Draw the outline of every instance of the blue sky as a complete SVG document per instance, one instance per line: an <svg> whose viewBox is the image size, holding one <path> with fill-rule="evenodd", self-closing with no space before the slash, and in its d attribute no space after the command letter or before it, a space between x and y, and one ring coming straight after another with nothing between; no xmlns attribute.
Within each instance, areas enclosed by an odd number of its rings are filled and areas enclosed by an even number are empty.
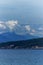
<svg viewBox="0 0 43 65"><path fill-rule="evenodd" d="M2 4L6 5L4 4L8 5L6 4L10 5L19 4L17 3L22 4L27 4L25 3L32 5L39 6L43 6L43 0L0 0L0 6Z"/></svg>
<svg viewBox="0 0 43 65"><path fill-rule="evenodd" d="M22 22L23 20L22 24L23 22L23 25L25 20L25 23L30 24L28 23L32 24L30 23L38 24L43 23L43 0L0 0L0 18L1 20L10 19L16 19L20 21L21 18L21 20ZM11 16L11 17L10 18L10 16ZM21 23L21 22L20 22L20 23Z"/></svg>

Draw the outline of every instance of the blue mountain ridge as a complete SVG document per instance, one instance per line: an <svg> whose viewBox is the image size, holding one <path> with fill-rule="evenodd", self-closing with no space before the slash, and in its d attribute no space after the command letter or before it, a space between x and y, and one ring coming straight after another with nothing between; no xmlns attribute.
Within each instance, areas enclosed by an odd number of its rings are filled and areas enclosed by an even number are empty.
<svg viewBox="0 0 43 65"><path fill-rule="evenodd" d="M13 41L25 40L29 39L38 38L29 34L23 35L17 35L17 34L13 32L14 33L10 32L8 32L6 33L0 34L0 42L4 42Z"/></svg>

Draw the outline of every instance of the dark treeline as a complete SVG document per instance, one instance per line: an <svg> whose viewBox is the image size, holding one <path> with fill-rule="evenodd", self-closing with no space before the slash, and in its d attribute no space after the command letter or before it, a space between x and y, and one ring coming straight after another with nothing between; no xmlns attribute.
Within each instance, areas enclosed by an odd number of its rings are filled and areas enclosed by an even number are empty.
<svg viewBox="0 0 43 65"><path fill-rule="evenodd" d="M23 48L34 48L39 47L43 47L43 38L39 38L37 39L26 40L18 41L14 41L8 42L0 43L0 48L11 49L20 48L18 49Z"/></svg>

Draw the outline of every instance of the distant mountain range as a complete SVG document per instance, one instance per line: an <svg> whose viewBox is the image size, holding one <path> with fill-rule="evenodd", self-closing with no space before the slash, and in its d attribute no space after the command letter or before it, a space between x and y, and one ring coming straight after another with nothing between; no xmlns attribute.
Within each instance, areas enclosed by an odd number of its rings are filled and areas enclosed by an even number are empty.
<svg viewBox="0 0 43 65"><path fill-rule="evenodd" d="M36 38L38 38L29 34L23 35L19 35L13 32L8 32L6 33L0 34L0 42L4 42L13 41L17 41L30 39Z"/></svg>

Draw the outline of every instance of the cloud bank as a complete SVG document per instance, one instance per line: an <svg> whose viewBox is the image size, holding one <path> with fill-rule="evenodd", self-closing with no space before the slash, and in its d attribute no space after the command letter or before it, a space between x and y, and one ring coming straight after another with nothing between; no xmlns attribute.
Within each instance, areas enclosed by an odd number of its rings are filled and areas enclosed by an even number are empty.
<svg viewBox="0 0 43 65"><path fill-rule="evenodd" d="M43 27L38 27L37 30L33 27L33 28L29 25L25 25L23 26L19 24L17 20L16 21L12 20L11 20L4 22L5 21L0 21L0 34L6 33L9 32L13 32L19 35L24 35L28 34L36 36L43 36Z"/></svg>
<svg viewBox="0 0 43 65"><path fill-rule="evenodd" d="M14 21L12 20L10 21L5 21L7 22L1 21L0 22L0 32L6 33L7 32L13 31L16 25L18 25L18 21Z"/></svg>

